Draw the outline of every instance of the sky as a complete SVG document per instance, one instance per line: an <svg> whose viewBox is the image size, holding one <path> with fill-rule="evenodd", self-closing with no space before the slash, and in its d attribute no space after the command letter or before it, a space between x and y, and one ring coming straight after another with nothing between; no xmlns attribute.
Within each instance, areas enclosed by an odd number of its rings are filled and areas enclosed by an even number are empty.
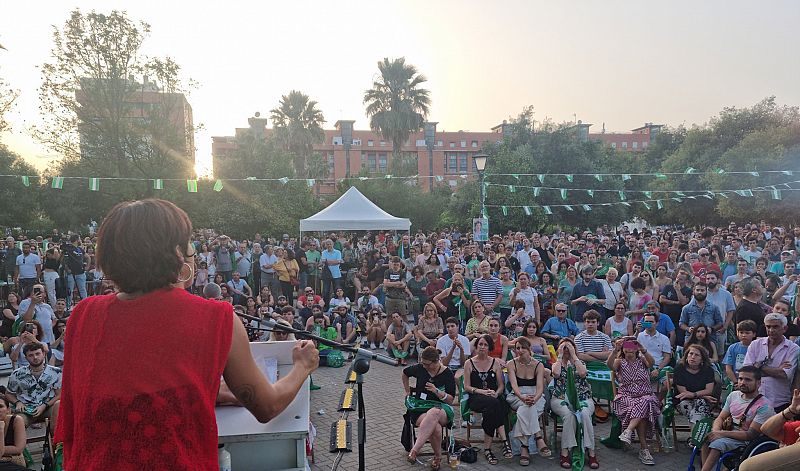
<svg viewBox="0 0 800 471"><path fill-rule="evenodd" d="M773 94L781 104L800 105L800 62L796 57L800 42L800 2L793 0L762 2L732 0L649 2L629 0L581 1L394 1L205 1L47 0L43 2L2 2L0 9L0 43L8 50L0 50L0 76L21 94L10 117L13 129L0 140L41 170L60 156L39 145L31 136L30 126L39 121L37 90L41 82L40 65L50 60L53 26L62 26L74 8L107 13L114 9L126 11L131 19L146 21L152 28L142 50L148 56L171 56L182 68L182 76L200 84L189 96L196 124L204 127L196 136L197 157L203 167L211 158L211 136L230 135L258 110L266 116L289 91L298 89L317 101L330 129L338 119L354 119L356 129L369 129L361 98L377 75L377 61L403 56L426 77L432 100L429 120L439 122L439 131L484 131L518 114L526 105L534 106L536 120L593 122L592 131L624 132L648 122L678 126L704 123L727 106L747 107Z"/></svg>

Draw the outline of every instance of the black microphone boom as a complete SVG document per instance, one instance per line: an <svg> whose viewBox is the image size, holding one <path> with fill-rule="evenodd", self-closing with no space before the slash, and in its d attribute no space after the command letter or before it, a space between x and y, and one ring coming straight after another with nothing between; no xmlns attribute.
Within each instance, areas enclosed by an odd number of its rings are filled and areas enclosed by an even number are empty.
<svg viewBox="0 0 800 471"><path fill-rule="evenodd" d="M311 339L319 343L338 350L350 352L391 366L398 366L398 360L390 357L373 352L369 350L327 339L304 330L298 330L270 319L264 319L244 314L237 313L238 317L257 322L268 329L292 333L297 337Z"/></svg>

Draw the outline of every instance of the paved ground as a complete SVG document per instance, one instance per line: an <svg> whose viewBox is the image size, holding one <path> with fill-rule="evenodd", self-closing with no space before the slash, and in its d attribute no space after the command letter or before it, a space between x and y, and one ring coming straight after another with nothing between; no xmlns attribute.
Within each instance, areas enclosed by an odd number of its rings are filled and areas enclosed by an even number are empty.
<svg viewBox="0 0 800 471"><path fill-rule="evenodd" d="M421 457L422 464L411 465L405 461L405 452L400 442L404 409L400 367L393 367L373 362L364 387L367 421L366 470L426 470L430 456ZM320 368L313 376L314 382L323 388L312 392L311 409L312 421L318 432L313 470L330 470L336 455L328 452L331 425L340 415L337 408L344 385L346 367L338 368ZM667 453L654 453L656 467L645 466L638 460L638 447L628 451L609 449L599 443L600 439L609 436L610 424L597 424L596 429L598 457L602 470L651 470L655 468L665 470L683 470L687 468L691 451L683 444ZM518 459L506 460L499 455L499 444L495 444L494 450L500 461L498 466L490 466L480 454L477 464L460 464L459 469L479 470L524 469L518 463ZM357 448L357 412L351 412L349 420L352 425L353 452L345 454L338 469L345 471L356 470L358 465ZM560 469L557 458L545 459L533 455L529 469ZM466 429L458 428L455 432L456 437L465 437ZM689 438L687 433L678 433L679 440ZM482 432L478 429L477 436L482 438ZM431 448L426 445L425 452ZM443 465L442 469L449 469Z"/></svg>

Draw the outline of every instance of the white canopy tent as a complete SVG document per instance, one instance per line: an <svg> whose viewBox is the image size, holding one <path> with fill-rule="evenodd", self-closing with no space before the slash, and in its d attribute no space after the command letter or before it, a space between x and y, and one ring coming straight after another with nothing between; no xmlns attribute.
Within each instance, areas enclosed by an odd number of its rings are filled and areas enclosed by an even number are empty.
<svg viewBox="0 0 800 471"><path fill-rule="evenodd" d="M362 231L371 230L394 230L409 231L411 224L409 219L394 217L380 208L367 198L355 187L352 187L333 203L316 214L300 221L300 233L309 232L320 232L340 230Z"/></svg>

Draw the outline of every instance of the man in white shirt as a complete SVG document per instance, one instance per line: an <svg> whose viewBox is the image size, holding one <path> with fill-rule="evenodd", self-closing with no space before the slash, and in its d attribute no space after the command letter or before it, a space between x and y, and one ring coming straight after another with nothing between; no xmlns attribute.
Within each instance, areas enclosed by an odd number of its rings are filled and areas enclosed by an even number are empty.
<svg viewBox="0 0 800 471"><path fill-rule="evenodd" d="M651 373L651 381L659 383L654 385L654 389L658 390L658 384L665 382L666 377L662 374L663 368L670 364L672 353L672 346L669 338L656 330L660 314L657 312L647 312L642 319L641 323L643 331L638 334L637 340L647 351L654 358L654 367ZM662 396L667 391L662 391Z"/></svg>
<svg viewBox="0 0 800 471"><path fill-rule="evenodd" d="M27 322L35 319L41 326L44 336L41 342L49 344L55 340L53 333L52 326L54 322L55 316L53 309L49 304L45 302L45 289L43 285L37 283L33 285L31 292L29 297L20 302L17 318Z"/></svg>
<svg viewBox="0 0 800 471"><path fill-rule="evenodd" d="M441 337L437 340L436 347L440 352L442 356L442 363L448 366L451 370L456 371L462 368L469 357L471 353L469 340L465 336L458 333L459 325L458 321L453 317L448 317L445 323L446 327L447 335Z"/></svg>
<svg viewBox="0 0 800 471"><path fill-rule="evenodd" d="M31 287L41 279L42 273L42 263L40 257L35 253L31 253L31 245L28 241L22 244L22 253L16 257L16 261L15 280L19 286L21 292L25 293L27 288Z"/></svg>

